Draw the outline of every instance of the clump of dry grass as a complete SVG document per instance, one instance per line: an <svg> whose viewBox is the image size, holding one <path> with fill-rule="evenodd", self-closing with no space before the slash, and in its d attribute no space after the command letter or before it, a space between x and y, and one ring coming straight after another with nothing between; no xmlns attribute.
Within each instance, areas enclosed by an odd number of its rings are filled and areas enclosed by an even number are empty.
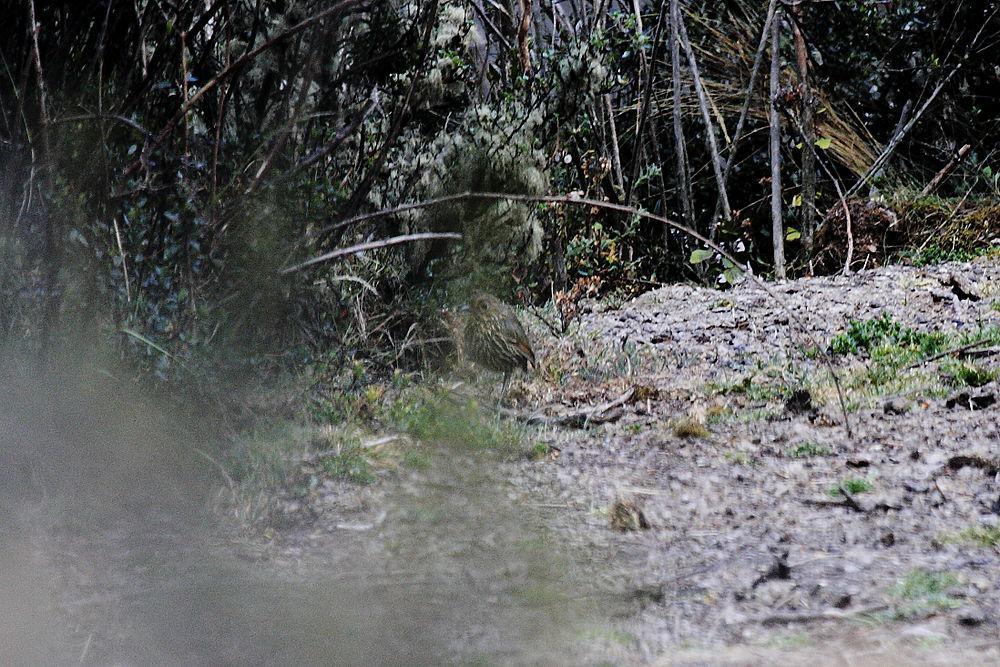
<svg viewBox="0 0 1000 667"><path fill-rule="evenodd" d="M609 519L611 527L616 530L622 532L632 532L641 530L650 529L650 525L640 507L633 501L619 498L613 503L609 509Z"/></svg>
<svg viewBox="0 0 1000 667"><path fill-rule="evenodd" d="M693 416L688 415L675 420L672 424L672 432L676 437L688 439L697 438L705 438L710 436L710 432L702 421Z"/></svg>

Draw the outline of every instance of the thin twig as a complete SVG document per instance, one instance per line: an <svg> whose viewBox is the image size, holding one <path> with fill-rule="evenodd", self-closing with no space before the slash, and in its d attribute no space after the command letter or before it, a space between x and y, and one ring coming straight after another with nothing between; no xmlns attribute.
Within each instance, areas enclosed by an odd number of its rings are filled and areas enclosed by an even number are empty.
<svg viewBox="0 0 1000 667"><path fill-rule="evenodd" d="M796 60L799 77L799 86L803 143L801 158L801 195L802 199L801 216L801 234L807 262L812 262L814 248L816 185L815 157L811 146L815 141L815 127L813 109L814 100L809 82L809 59L808 50L803 29L799 24L803 19L802 8L796 5L791 12L791 26L795 44Z"/></svg>
<svg viewBox="0 0 1000 667"><path fill-rule="evenodd" d="M974 46L978 41L984 29L992 23L992 19L1000 9L992 11L971 41L960 62L941 80L921 107L899 132L893 138L861 178L847 191L847 197L858 191L863 185L869 181L873 174L882 168L892 155L902 140L917 123L941 91L963 66Z"/></svg>
<svg viewBox="0 0 1000 667"><path fill-rule="evenodd" d="M932 233L928 234L917 250L917 252L923 251L930 243L939 241L939 235L944 228L953 220L967 200L971 193L975 188L978 183L974 181L956 205L952 209L949 215L934 229Z"/></svg>
<svg viewBox="0 0 1000 667"><path fill-rule="evenodd" d="M683 129L681 101L681 81L680 40L678 25L680 13L679 6L679 0L670 0L671 54L672 112L672 123L677 174L683 216L686 224L690 227L695 225L690 172L686 151L686 142Z"/></svg>
<svg viewBox="0 0 1000 667"><path fill-rule="evenodd" d="M932 356L916 361L905 368L909 370L930 362L955 354L961 356L962 354L980 346L987 340L981 338L979 340L941 352Z"/></svg>
<svg viewBox="0 0 1000 667"><path fill-rule="evenodd" d="M863 513L867 511L847 489L843 484L839 484L838 487L839 492L843 495L848 506L857 511Z"/></svg>
<svg viewBox="0 0 1000 667"><path fill-rule="evenodd" d="M335 250L318 256L306 261L281 270L280 274L285 275L318 263L366 251L409 242L436 239L463 239L460 233L447 232L445 233L419 233L403 235L377 241L369 242Z"/></svg>
<svg viewBox="0 0 1000 667"><path fill-rule="evenodd" d="M926 196L932 193L940 184L964 159L971 149L971 144L964 144L957 153L934 177L921 191L921 196Z"/></svg>
<svg viewBox="0 0 1000 667"><path fill-rule="evenodd" d="M376 97L372 95L365 107L357 114L351 124L338 131L334 138L330 141L297 164L289 173L289 175L295 174L302 169L306 168L328 155L339 147L342 142L356 131L374 108L376 103Z"/></svg>
<svg viewBox="0 0 1000 667"><path fill-rule="evenodd" d="M633 400L637 387L633 387L614 400L595 406L588 407L565 414L551 415L545 415L537 413L527 414L504 408L499 408L500 414L509 417L519 419L529 424L534 424L550 426L565 426L579 428L585 428L589 425L606 423L617 419L622 416L621 408Z"/></svg>
<svg viewBox="0 0 1000 667"><path fill-rule="evenodd" d="M868 169L848 191L847 196L854 194L870 181L874 173L882 169L891 157L900 143L920 119L944 87L961 68L965 61L959 63L941 80L921 107L907 123L898 134L894 136Z"/></svg>
<svg viewBox="0 0 1000 667"><path fill-rule="evenodd" d="M478 2L474 0L470 3L483 22L489 30L498 40L503 46L505 51L509 51L513 49L510 43L499 29L488 16Z"/></svg>
<svg viewBox="0 0 1000 667"><path fill-rule="evenodd" d="M112 218L115 235L122 262L122 270L124 278L127 299L127 303L131 303L131 297L129 273L128 269L127 260L124 250L118 222L116 216L113 216Z"/></svg>
<svg viewBox="0 0 1000 667"><path fill-rule="evenodd" d="M142 134L145 138L151 138L154 134L137 122L120 114L108 113L92 113L90 114L80 114L58 118L51 121L52 124L59 124L79 121L84 120L115 120L134 129Z"/></svg>
<svg viewBox="0 0 1000 667"><path fill-rule="evenodd" d="M805 140L806 133L801 123L792 114L788 115L795 122L798 130L814 159L815 163L820 165L833 184L838 196L838 200L844 212L847 241L847 249L845 263L842 273L846 275L850 274L850 267L853 257L854 243L850 208L842 188L840 181L830 169L817 151L814 144ZM824 222L814 231L817 235L823 228L826 223ZM810 272L812 269L813 256L808 259Z"/></svg>
<svg viewBox="0 0 1000 667"><path fill-rule="evenodd" d="M644 77L642 84L643 90L637 110L635 148L633 152L630 176L625 197L625 202L630 204L637 176L641 153L641 141L642 133L649 111L652 88L652 74L661 44L661 34L668 2L661 2L656 28L654 32L652 49L649 61L645 66ZM637 21L641 19L641 15L636 6L636 13ZM642 29L640 24L639 30L641 34Z"/></svg>
<svg viewBox="0 0 1000 667"><path fill-rule="evenodd" d="M301 87L284 127L278 131L271 148L254 175L250 183L244 191L244 196L248 196L258 188L272 167L277 157L284 147L291 136L294 126L299 120L307 101L309 92L316 74L316 65L320 51L318 44L306 45L310 54L307 58L303 70Z"/></svg>
<svg viewBox="0 0 1000 667"><path fill-rule="evenodd" d="M520 62L524 76L530 76L532 72L532 66L530 56L530 52L528 44L529 30L531 19L531 0L520 0L520 7L521 15L517 32L517 39Z"/></svg>
<svg viewBox="0 0 1000 667"><path fill-rule="evenodd" d="M347 211L356 211L367 196L376 179L380 174L391 148L404 128L404 122L408 114L415 91L431 52L431 40L433 28L437 24L436 19L438 8L438 0L431 0L428 12L430 18L426 20L420 51L418 65L413 74L405 97L402 103L396 108L393 121L378 153L375 157L361 182L352 194L347 204Z"/></svg>
<svg viewBox="0 0 1000 667"><path fill-rule="evenodd" d="M94 634L90 633L87 638L84 645L79 658L79 664L84 664L90 648ZM111 3L109 1L109 8Z"/></svg>
<svg viewBox="0 0 1000 667"><path fill-rule="evenodd" d="M616 190L624 195L624 180L621 163L619 142L617 128L614 116L614 111L609 93L605 94L603 98L604 105L611 137L611 153L613 172L616 186Z"/></svg>
<svg viewBox="0 0 1000 667"><path fill-rule="evenodd" d="M345 281L350 282L355 282L363 286L367 290L378 297L378 292L374 286L360 277L348 275L335 275L327 278L327 280L335 282Z"/></svg>
<svg viewBox="0 0 1000 667"><path fill-rule="evenodd" d="M53 329L58 319L60 298L57 292L57 286L61 253L60 235L54 227L55 223L51 211L47 210L43 241L44 245L45 277L44 281L45 289L43 320L40 336L39 358L43 363L47 358ZM38 38L42 26L37 22L34 0L29 0L33 55L39 99L39 113L44 154L42 159L44 166L44 181L49 195L53 195L53 154L51 149L50 126L47 101L47 88L43 71Z"/></svg>

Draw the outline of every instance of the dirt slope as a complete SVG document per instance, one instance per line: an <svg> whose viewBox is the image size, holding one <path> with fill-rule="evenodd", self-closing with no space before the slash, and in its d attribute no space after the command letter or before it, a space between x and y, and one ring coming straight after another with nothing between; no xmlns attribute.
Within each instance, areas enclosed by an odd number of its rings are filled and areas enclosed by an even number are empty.
<svg viewBox="0 0 1000 667"><path fill-rule="evenodd" d="M853 321L888 315L918 332L971 332L999 324L1000 269L995 262L922 268L893 267L846 277L804 279L772 286L783 306L750 284L725 293L679 285L650 292L618 309L584 315L579 336L591 360L609 345L632 357L621 377L609 377L602 386L608 396L633 385L653 387L658 398L634 404L616 421L587 429L551 434L560 458L545 466L520 466L524 503L543 495L565 505L549 515L567 540L593 553L606 577L636 591L636 613L619 624L645 660L670 655L679 647L792 642L812 647L840 639L827 656L859 655L891 640L921 647L982 645L981 661L1000 661L997 638L1000 619L1000 411L1000 386L995 379L978 387L951 387L940 378L938 361L895 371L877 387L859 382L874 363L862 355L834 359L851 414L849 433L825 367L802 350L825 345ZM651 528L622 534L609 529L606 509L618 498L639 504ZM679 437L677 421L707 421L705 437ZM864 480L867 490L845 497L836 487L848 480ZM577 376L566 381L570 396L594 390ZM856 650L859 623L870 626L868 646ZM737 653L753 664L772 662L773 654ZM981 366L996 369L1000 360L994 349ZM980 399L984 409L969 409L969 399Z"/></svg>

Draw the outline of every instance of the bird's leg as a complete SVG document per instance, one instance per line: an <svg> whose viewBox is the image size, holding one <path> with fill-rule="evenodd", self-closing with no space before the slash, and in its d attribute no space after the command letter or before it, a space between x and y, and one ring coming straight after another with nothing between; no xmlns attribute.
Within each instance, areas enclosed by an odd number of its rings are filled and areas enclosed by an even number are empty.
<svg viewBox="0 0 1000 667"><path fill-rule="evenodd" d="M511 373L503 373L503 378L502 387L498 397L497 404L498 409L501 405L502 401L506 394L511 376Z"/></svg>

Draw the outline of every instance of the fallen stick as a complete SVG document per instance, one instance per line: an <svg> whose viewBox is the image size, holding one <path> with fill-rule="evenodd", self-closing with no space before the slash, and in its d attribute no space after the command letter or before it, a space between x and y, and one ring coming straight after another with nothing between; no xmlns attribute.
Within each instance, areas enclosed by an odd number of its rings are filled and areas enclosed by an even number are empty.
<svg viewBox="0 0 1000 667"><path fill-rule="evenodd" d="M633 387L614 400L595 406L560 415L525 414L501 407L500 413L508 417L519 419L529 424L553 426L566 426L576 428L585 428L589 425L605 423L617 420L622 416L623 412L620 408L632 401L638 388Z"/></svg>
<svg viewBox="0 0 1000 667"><path fill-rule="evenodd" d="M906 371L930 362L952 355L964 357L989 356L1000 352L1000 347L992 347L980 348L985 341L981 339L968 344L953 348L944 351L913 363L906 367Z"/></svg>
<svg viewBox="0 0 1000 667"><path fill-rule="evenodd" d="M867 513L867 510L852 497L849 499L815 499L809 498L801 500L804 504L822 507L844 507L862 513Z"/></svg>
<svg viewBox="0 0 1000 667"><path fill-rule="evenodd" d="M875 613L889 609L887 604L878 604L847 611L835 609L828 609L816 612L784 613L774 613L752 619L748 622L757 622L763 625L770 625L782 623L803 623L824 620L841 620Z"/></svg>

